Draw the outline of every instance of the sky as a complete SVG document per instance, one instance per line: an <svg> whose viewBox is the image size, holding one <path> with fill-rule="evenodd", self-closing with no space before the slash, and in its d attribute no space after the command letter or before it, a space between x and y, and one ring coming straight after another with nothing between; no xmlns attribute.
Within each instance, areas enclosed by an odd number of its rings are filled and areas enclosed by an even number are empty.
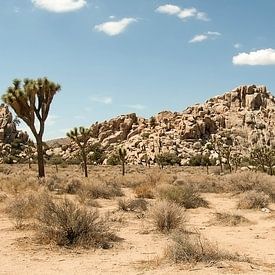
<svg viewBox="0 0 275 275"><path fill-rule="evenodd" d="M275 93L275 37L274 33L275 21L275 0L172 0L168 1L154 0L0 0L0 88L2 95L11 84L13 79L36 78L45 76L61 85L62 89L54 98L48 119L44 140L64 137L66 132L76 126L88 126L97 121L103 121L119 115L135 112L140 116L149 117L163 110L180 111L191 105L204 102L209 98L230 90L240 85L251 84L266 85L270 91ZM23 122L19 128L27 129Z"/></svg>

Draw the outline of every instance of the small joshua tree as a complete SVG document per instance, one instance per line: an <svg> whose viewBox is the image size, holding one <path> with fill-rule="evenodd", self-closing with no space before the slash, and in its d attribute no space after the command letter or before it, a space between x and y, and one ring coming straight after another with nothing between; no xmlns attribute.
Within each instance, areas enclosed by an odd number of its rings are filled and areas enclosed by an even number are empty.
<svg viewBox="0 0 275 275"><path fill-rule="evenodd" d="M118 153L121 163L122 167L122 174L124 177L125 173L125 166L127 154L126 150L123 148L119 148Z"/></svg>
<svg viewBox="0 0 275 275"><path fill-rule="evenodd" d="M88 146L87 146L89 138L90 138L90 129L87 129L83 127L78 127L80 128L75 128L68 133L67 132L67 136L77 144L79 148L81 157L83 162L84 170L85 177L88 177L87 161L88 149L87 151Z"/></svg>
<svg viewBox="0 0 275 275"><path fill-rule="evenodd" d="M268 146L265 145L260 147L255 147L251 152L250 154L251 162L259 169L263 171L264 172L268 172L269 173L267 174L273 175L273 166L275 166L275 149L272 148ZM268 169L268 171L267 171L266 166Z"/></svg>
<svg viewBox="0 0 275 275"><path fill-rule="evenodd" d="M13 82L13 85L8 88L6 92L2 97L2 100L12 108L20 119L22 119L28 126L31 130L35 138L36 142L37 149L38 171L38 177L45 177L45 173L43 153L43 136L45 128L45 123L48 116L49 111L52 100L56 93L61 89L60 85L50 81L46 78L40 78L36 80L26 79L22 82L16 78ZM36 122L38 122L38 126L37 126Z"/></svg>

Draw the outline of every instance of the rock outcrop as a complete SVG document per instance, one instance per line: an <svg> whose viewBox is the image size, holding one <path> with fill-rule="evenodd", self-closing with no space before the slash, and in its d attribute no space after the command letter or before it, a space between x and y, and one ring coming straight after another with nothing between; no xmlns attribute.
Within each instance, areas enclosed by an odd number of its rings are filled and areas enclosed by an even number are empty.
<svg viewBox="0 0 275 275"><path fill-rule="evenodd" d="M249 86L241 86L220 96L215 97L210 99L203 104L197 104L188 108L182 112L173 112L165 111L159 113L151 119L146 119L138 117L134 114L123 115L113 119L100 123L96 123L91 126L91 143L100 142L106 153L107 157L117 150L118 145L126 148L128 152L128 162L134 164L140 164L144 163L146 159L153 163L155 161L156 155L162 152L175 152L182 160L182 164L187 163L191 156L200 152L210 138L217 136L222 136L224 132L230 134L239 145L247 148L257 143L272 144L275 146L275 99L265 86L260 86L253 85ZM60 146L59 154L65 159L71 158L77 148L73 143L69 146Z"/></svg>
<svg viewBox="0 0 275 275"><path fill-rule="evenodd" d="M27 133L26 132L18 131L16 126L16 122L13 120L13 116L9 109L7 105L3 104L1 105L0 106L0 153L1 151L0 158L0 162L3 162L4 157L8 157L11 155L12 145L16 139L17 144L15 145L19 147L23 150L16 157L20 158L24 158L23 148L24 146L22 145L26 144L29 138Z"/></svg>

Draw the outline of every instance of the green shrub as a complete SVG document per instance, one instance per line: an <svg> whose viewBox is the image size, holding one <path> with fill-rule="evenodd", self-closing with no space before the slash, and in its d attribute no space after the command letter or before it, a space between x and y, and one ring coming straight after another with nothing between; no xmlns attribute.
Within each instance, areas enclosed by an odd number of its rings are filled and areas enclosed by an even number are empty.
<svg viewBox="0 0 275 275"><path fill-rule="evenodd" d="M114 166L119 165L121 161L120 162L120 158L118 154L112 154L107 160L107 165L111 165Z"/></svg>
<svg viewBox="0 0 275 275"><path fill-rule="evenodd" d="M156 161L158 165L162 167L167 166L172 166L177 164L180 165L181 160L175 153L171 153L167 152L168 153L162 153L157 155L156 157Z"/></svg>

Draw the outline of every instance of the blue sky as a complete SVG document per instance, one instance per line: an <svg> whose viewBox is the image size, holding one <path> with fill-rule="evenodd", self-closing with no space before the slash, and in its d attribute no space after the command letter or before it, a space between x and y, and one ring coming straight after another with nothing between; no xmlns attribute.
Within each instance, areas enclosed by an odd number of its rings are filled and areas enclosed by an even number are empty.
<svg viewBox="0 0 275 275"><path fill-rule="evenodd" d="M0 52L1 56L0 69L0 88L3 94L14 78L34 78L46 76L50 79L61 84L62 90L53 101L45 135L45 139L61 137L71 128L82 125L88 126L97 121L102 121L121 114L135 112L141 116L148 117L162 110L181 111L190 105L204 101L211 97L224 92L242 84L264 84L275 93L275 37L274 33L275 21L275 0L175 0L168 1L148 0L0 0Z"/></svg>

